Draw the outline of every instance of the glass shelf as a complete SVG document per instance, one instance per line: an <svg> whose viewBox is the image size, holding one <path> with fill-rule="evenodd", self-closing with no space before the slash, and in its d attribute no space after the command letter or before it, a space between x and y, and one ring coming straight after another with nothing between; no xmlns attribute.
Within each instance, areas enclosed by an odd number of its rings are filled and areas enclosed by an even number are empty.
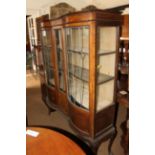
<svg viewBox="0 0 155 155"><path fill-rule="evenodd" d="M88 82L89 82L89 70L84 68L82 68L78 66L72 65L68 65L70 66L69 73L71 74L75 77L83 81ZM97 84L102 84L109 81L114 79L114 77L112 76L107 75L102 73L98 73L99 75L97 77Z"/></svg>
<svg viewBox="0 0 155 155"><path fill-rule="evenodd" d="M72 53L85 54L89 54L89 53L88 49L68 49L68 53Z"/></svg>
<svg viewBox="0 0 155 155"><path fill-rule="evenodd" d="M86 82L90 81L89 80L89 70L84 68L82 68L78 66L73 65L69 65L69 73L73 75L75 77Z"/></svg>
<svg viewBox="0 0 155 155"><path fill-rule="evenodd" d="M84 54L89 54L88 49L81 50L79 49L68 49L68 53L72 53L75 54L73 53ZM106 50L108 51L104 50L101 50L96 54L100 56L100 55L104 55L113 54L117 52L115 51L110 51Z"/></svg>
<svg viewBox="0 0 155 155"><path fill-rule="evenodd" d="M111 51L101 50L99 51L98 51L97 55L99 56L103 55L107 55L117 53L115 51Z"/></svg>
<svg viewBox="0 0 155 155"><path fill-rule="evenodd" d="M111 76L101 73L99 73L99 75L97 79L97 84L99 84L97 85L102 84L114 79L114 78L115 77Z"/></svg>

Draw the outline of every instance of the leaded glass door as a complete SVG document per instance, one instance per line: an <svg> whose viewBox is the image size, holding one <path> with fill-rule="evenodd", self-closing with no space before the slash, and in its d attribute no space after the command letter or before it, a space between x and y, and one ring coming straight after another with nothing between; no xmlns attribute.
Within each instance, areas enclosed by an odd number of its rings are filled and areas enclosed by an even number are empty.
<svg viewBox="0 0 155 155"><path fill-rule="evenodd" d="M85 109L89 109L89 27L87 26L81 26L79 27L75 27L67 28L65 29L66 43L67 60L68 70L68 97L71 102Z"/></svg>

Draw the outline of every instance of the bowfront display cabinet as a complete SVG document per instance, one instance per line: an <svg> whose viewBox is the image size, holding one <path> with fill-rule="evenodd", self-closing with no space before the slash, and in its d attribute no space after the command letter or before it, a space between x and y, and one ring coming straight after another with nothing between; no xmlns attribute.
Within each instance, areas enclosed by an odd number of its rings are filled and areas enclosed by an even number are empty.
<svg viewBox="0 0 155 155"><path fill-rule="evenodd" d="M103 140L106 140L115 136L116 132L115 127L116 101L116 91L117 69L117 65L119 42L119 28L122 22L122 17L118 14L113 14L99 10L94 11L79 12L68 14L57 19L49 21L50 29L42 29L42 43L46 81L47 81L47 95L52 105L56 105L56 108L61 110L69 116L70 124L82 139L88 142L92 147L95 150ZM109 151L112 143L110 140ZM54 101L50 99L54 97Z"/></svg>

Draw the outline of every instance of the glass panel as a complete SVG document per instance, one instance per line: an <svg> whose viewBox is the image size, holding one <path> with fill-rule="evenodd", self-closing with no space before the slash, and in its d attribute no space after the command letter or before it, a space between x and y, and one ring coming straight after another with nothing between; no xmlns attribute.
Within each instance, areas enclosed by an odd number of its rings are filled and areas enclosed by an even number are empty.
<svg viewBox="0 0 155 155"><path fill-rule="evenodd" d="M53 60L52 56L51 39L51 31L49 30L43 30L41 34L42 50L44 64L45 70L46 80L48 85L53 86L55 86L54 75L53 63L52 60Z"/></svg>
<svg viewBox="0 0 155 155"><path fill-rule="evenodd" d="M97 87L96 94L97 92L96 99L96 107L97 111L99 111L113 104L114 91L114 87L115 69L116 49L116 27L98 27L97 31L98 33L97 44L98 42L97 55Z"/></svg>
<svg viewBox="0 0 155 155"><path fill-rule="evenodd" d="M66 28L66 41L67 49L68 77L68 85L69 99L75 104L86 109L89 109L89 64L89 28L86 26L80 26L82 27Z"/></svg>
<svg viewBox="0 0 155 155"><path fill-rule="evenodd" d="M102 54L114 52L116 51L116 27L98 27L98 52L97 50L98 54Z"/></svg>
<svg viewBox="0 0 155 155"><path fill-rule="evenodd" d="M54 72L53 68L49 67L45 69L49 72L47 72L48 84L51 86L55 86L54 73Z"/></svg>
<svg viewBox="0 0 155 155"><path fill-rule="evenodd" d="M106 107L107 107L112 104L113 100L114 90L113 91L114 87L114 80L111 80L103 84L97 85L97 97L96 95L97 99L97 111L99 111L105 108Z"/></svg>
<svg viewBox="0 0 155 155"><path fill-rule="evenodd" d="M51 31L49 30L43 30L42 33L42 41L43 45L51 47L51 37L50 34L51 36Z"/></svg>
<svg viewBox="0 0 155 155"><path fill-rule="evenodd" d="M62 34L60 29L56 30L55 31L56 43L57 57L58 72L59 80L59 88L61 91L65 91L65 88L64 81L65 83L64 78L64 68L63 63L64 65L63 60L64 62L63 57L62 42L62 36L61 36Z"/></svg>

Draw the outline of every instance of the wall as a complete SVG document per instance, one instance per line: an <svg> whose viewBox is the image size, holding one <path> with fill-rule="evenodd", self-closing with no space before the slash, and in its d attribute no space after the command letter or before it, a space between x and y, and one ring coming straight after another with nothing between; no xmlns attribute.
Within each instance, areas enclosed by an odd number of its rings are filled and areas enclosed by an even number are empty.
<svg viewBox="0 0 155 155"><path fill-rule="evenodd" d="M38 14L38 16L42 16L41 15L49 13L49 7L59 3L61 2L65 2L76 8L77 10L81 10L81 8L82 8L89 5L94 5L100 9L103 9L110 8L122 5L129 4L129 0L62 0L64 1L60 0L51 0L53 1L49 0L27 0L26 2L27 6L27 10L26 10L27 15L31 15Z"/></svg>

